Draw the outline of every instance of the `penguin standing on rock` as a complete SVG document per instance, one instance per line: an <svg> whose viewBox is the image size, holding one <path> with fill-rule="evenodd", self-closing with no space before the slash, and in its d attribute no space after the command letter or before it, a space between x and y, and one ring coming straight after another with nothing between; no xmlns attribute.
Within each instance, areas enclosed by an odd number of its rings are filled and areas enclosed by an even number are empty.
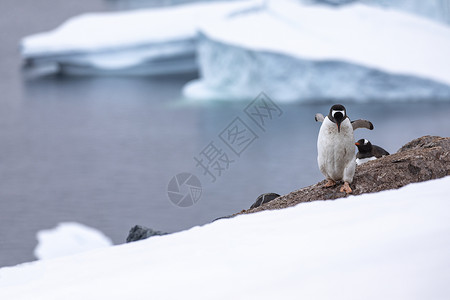
<svg viewBox="0 0 450 300"><path fill-rule="evenodd" d="M372 145L371 142L366 139L359 139L355 144L358 148L358 152L356 156L356 165L360 165L368 161L374 160L378 158L380 158L384 156L389 155L389 152L388 152L382 148L376 145Z"/></svg>
<svg viewBox="0 0 450 300"><path fill-rule="evenodd" d="M316 121L322 122L318 137L317 145L318 151L318 165L320 170L328 181L324 187L330 187L336 185L337 181L343 180L345 184L341 187L340 191L348 194L353 192L349 185L352 183L356 167L355 158L354 136L353 131L358 128L364 128L373 129L373 125L368 121L362 120L358 120L352 123L348 117L344 106L339 104L335 104L330 109L328 116L324 118L321 114L316 114Z"/></svg>

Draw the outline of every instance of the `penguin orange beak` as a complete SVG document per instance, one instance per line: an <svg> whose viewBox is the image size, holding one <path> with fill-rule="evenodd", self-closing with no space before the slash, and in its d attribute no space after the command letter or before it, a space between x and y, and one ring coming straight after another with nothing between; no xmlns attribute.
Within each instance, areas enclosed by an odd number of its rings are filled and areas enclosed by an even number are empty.
<svg viewBox="0 0 450 300"><path fill-rule="evenodd" d="M357 146L361 145L357 142L354 144Z"/></svg>

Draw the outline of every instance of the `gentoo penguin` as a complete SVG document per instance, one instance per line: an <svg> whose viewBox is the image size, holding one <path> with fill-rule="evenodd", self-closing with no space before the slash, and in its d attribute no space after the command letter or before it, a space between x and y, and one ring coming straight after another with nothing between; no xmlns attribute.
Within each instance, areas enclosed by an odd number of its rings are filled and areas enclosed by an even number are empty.
<svg viewBox="0 0 450 300"><path fill-rule="evenodd" d="M376 145L372 145L371 142L366 139L361 139L354 144L358 147L358 152L356 156L356 164L359 165L371 160L374 160L383 156L390 155L387 151L380 147Z"/></svg>
<svg viewBox="0 0 450 300"><path fill-rule="evenodd" d="M348 117L344 105L336 104L330 108L328 116L323 118L322 124L319 132L317 144L318 152L318 164L320 170L328 180L324 187L330 187L335 185L337 181L343 180L344 184L339 191L349 193L353 192L349 185L353 180L356 165L355 160L354 137L353 132L355 128ZM370 126L363 121L360 125L364 123L362 127L372 129L373 125L369 122ZM316 121L321 121L320 114L316 114Z"/></svg>

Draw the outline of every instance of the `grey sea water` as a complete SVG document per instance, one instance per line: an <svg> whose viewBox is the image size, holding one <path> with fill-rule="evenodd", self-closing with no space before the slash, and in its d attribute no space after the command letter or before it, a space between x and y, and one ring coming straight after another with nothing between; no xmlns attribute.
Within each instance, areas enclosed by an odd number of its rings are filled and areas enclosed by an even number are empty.
<svg viewBox="0 0 450 300"><path fill-rule="evenodd" d="M267 123L263 130L245 114L244 110L249 103L233 103L189 102L182 99L180 94L183 84L197 76L196 74L160 78L138 77L71 77L57 76L29 77L22 72L18 46L21 37L38 32L52 29L68 18L83 12L107 10L117 7L117 1L83 0L79 1L33 0L1 0L0 7L1 42L0 47L0 266L12 265L32 260L38 230L55 227L59 222L73 221L97 228L113 239L116 244L123 243L130 228L136 223L167 232L184 230L249 207L259 194L270 192L284 194L323 179L316 166L316 139L320 124L314 122L315 112L327 113L330 104L281 104L272 99L282 112ZM374 131L358 130L355 139L366 138L393 153L409 140L426 134L448 136L450 132L450 103L366 104L346 104L350 117L370 119L376 127ZM168 184L174 176L183 172L193 173L202 183L201 198L192 207L180 208L170 201L167 192ZM229 150L220 135L238 117L258 136L238 155ZM229 155L230 164L215 181L198 166L194 158L202 155L211 143Z"/></svg>

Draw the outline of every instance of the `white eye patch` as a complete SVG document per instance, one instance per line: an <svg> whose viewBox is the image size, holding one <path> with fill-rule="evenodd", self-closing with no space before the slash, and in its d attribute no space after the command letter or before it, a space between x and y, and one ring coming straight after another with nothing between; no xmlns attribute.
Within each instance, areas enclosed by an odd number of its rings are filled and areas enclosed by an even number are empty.
<svg viewBox="0 0 450 300"><path fill-rule="evenodd" d="M335 118L335 114L339 112L340 113L344 116L342 117L345 117L345 111L341 110L332 110L332 114L333 118Z"/></svg>
<svg viewBox="0 0 450 300"><path fill-rule="evenodd" d="M365 139L364 140L364 145L367 145L369 141Z"/></svg>

